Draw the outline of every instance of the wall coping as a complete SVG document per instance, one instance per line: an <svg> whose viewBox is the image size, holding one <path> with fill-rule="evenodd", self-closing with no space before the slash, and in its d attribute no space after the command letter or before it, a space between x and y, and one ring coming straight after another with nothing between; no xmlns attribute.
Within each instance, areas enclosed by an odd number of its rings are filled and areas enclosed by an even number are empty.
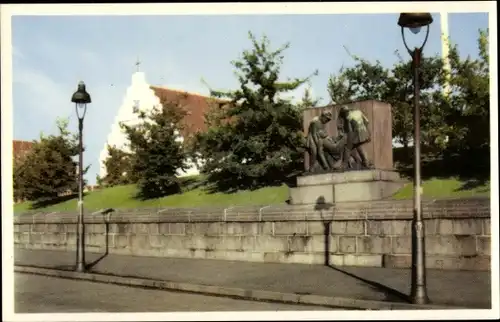
<svg viewBox="0 0 500 322"><path fill-rule="evenodd" d="M85 214L85 223L147 223L170 222L260 222L283 221L334 221L357 220L410 220L413 216L413 200L385 200L383 201L357 202L347 202L325 205L276 205L192 208L159 208L117 209L104 215L102 210ZM477 218L491 218L491 200L487 198L471 198L467 199L446 199L422 200L423 215L425 219L446 218L452 219ZM39 224L76 223L78 212L29 212L21 214L14 215L14 224Z"/></svg>

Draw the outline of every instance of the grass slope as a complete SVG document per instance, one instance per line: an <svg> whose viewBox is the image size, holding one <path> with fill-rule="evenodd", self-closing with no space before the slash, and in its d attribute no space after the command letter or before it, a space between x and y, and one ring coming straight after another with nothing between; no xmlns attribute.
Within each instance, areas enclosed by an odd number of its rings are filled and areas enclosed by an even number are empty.
<svg viewBox="0 0 500 322"><path fill-rule="evenodd" d="M285 202L288 198L288 187L284 185L277 187L268 187L252 191L241 191L229 194L225 193L209 193L205 187L193 185L193 179L191 183L185 186L186 192L161 198L148 200L140 200L135 198L137 191L135 185L118 186L90 192L85 197L85 209L90 212L105 208L122 208L173 207L187 207L234 206L279 204ZM473 187L468 183L455 178L448 179L431 179L423 182L423 198L452 198L482 196L489 196L489 183L484 184ZM77 211L77 200L75 198L52 205L35 209L38 211L45 212L58 211ZM410 199L413 195L412 184L410 182L392 197L395 199ZM34 210L30 201L13 206L16 214ZM199 179L194 179L199 183Z"/></svg>

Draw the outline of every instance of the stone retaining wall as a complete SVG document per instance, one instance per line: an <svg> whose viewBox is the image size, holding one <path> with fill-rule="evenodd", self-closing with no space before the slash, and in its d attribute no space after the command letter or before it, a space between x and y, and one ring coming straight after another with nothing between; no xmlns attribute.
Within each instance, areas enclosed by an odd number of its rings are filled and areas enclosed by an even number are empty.
<svg viewBox="0 0 500 322"><path fill-rule="evenodd" d="M382 201L374 202L308 206L282 206L187 209L158 209L120 210L104 215L100 213L85 214L85 237L86 251L145 256L157 256L290 263L319 264L327 263L334 265L406 268L411 266L411 235L412 201ZM467 200L448 200L424 201L423 210L425 220L427 268L474 270L490 270L490 199L471 199ZM76 213L31 213L14 216L14 238L16 246L31 249L76 250Z"/></svg>

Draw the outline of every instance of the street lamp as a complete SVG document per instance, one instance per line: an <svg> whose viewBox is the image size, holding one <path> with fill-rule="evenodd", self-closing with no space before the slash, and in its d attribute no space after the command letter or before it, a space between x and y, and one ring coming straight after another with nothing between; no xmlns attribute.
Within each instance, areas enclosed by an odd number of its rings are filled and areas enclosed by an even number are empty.
<svg viewBox="0 0 500 322"><path fill-rule="evenodd" d="M420 94L419 77L419 70L422 50L427 41L429 33L429 26L434 21L430 13L401 13L398 21L401 31L404 44L412 58L414 71L413 79L414 83L414 111L413 115L414 121L414 188L413 194L414 198L414 208L412 226L412 252L411 299L414 304L424 304L429 302L426 287L425 243L425 233L422 215L421 192L420 138L420 122L419 99ZM421 31L422 27L426 27L426 34L422 45L411 50L408 46L406 42L404 30L408 28L412 33L417 34Z"/></svg>
<svg viewBox="0 0 500 322"><path fill-rule="evenodd" d="M79 211L77 227L77 256L76 271L81 272L85 271L84 244L84 226L83 189L83 140L82 136L83 132L83 121L85 116L88 103L91 103L91 98L89 94L86 90L85 83L80 81L76 92L72 95L71 102L75 103L76 114L78 118L79 140L79 161L78 166L79 194L78 207Z"/></svg>

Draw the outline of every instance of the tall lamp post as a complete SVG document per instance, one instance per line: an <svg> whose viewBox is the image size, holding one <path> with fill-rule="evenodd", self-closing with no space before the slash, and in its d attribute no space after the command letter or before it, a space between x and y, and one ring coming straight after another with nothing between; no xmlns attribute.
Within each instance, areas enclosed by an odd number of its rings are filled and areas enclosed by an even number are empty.
<svg viewBox="0 0 500 322"><path fill-rule="evenodd" d="M87 94L85 83L80 81L76 92L72 96L71 100L75 105L76 113L78 118L79 140L79 153L78 172L79 194L78 207L79 211L77 227L77 256L76 271L81 272L85 271L84 234L84 218L83 195L83 140L82 136L83 132L83 121L85 116L88 103L91 103L91 98L88 92Z"/></svg>
<svg viewBox="0 0 500 322"><path fill-rule="evenodd" d="M413 115L414 123L414 138L413 142L414 148L414 180L413 184L414 208L412 226L412 263L411 286L411 299L414 304L424 304L429 302L426 287L425 243L425 233L422 215L421 192L421 176L420 153L420 120L419 99L420 95L419 72L422 51L427 41L429 33L429 26L434 21L430 13L401 13L398 21L401 31L404 44L409 53L412 58L413 65L414 97L414 111ZM413 50L408 47L405 37L405 28L409 29L412 33L417 34L421 31L422 27L426 27L426 33L424 41L420 47L415 47Z"/></svg>

